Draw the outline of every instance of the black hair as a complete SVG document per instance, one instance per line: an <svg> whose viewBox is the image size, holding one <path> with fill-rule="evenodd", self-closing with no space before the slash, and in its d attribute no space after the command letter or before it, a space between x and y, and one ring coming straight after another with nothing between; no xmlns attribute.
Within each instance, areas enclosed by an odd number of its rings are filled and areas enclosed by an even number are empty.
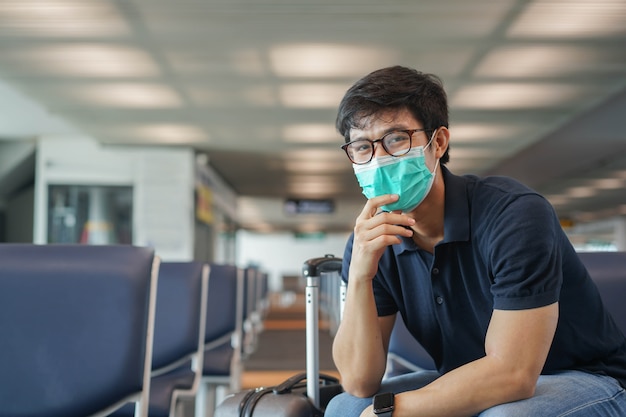
<svg viewBox="0 0 626 417"><path fill-rule="evenodd" d="M347 90L339 106L336 122L336 128L348 143L351 128L363 128L360 124L364 118L390 110L408 110L417 121L421 122L425 129L436 129L442 126L448 127L448 111L447 96L440 78L435 75L420 72L414 69L400 66L394 66L377 70L363 77ZM445 165L449 160L448 149L439 162Z"/></svg>

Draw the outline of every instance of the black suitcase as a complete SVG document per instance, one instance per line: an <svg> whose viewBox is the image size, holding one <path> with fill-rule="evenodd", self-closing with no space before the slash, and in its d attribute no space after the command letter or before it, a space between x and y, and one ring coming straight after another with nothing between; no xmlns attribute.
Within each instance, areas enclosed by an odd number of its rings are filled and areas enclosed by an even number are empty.
<svg viewBox="0 0 626 417"><path fill-rule="evenodd" d="M282 383L274 387L251 389L227 396L221 404L216 408L214 417L323 417L324 410L330 399L343 391L339 381L333 377L319 373L319 323L318 319L320 279L328 279L328 275L335 275L335 279L340 274L342 262L340 258L336 258L330 255L320 258L315 258L305 261L303 268L303 275L308 281L305 289L306 307L306 372L295 375Z"/></svg>

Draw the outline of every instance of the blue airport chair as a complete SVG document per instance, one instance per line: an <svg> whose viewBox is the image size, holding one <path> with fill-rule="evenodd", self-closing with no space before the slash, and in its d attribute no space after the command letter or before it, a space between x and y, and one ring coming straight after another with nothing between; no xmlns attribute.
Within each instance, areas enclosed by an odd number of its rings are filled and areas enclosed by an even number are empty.
<svg viewBox="0 0 626 417"><path fill-rule="evenodd" d="M182 403L178 400L186 398L194 399L201 381L202 370L208 289L209 265L201 262L163 262L160 267L156 309L151 378L151 387L148 412L148 417L171 417L182 414ZM110 415L116 417L132 417L132 407L128 405Z"/></svg>
<svg viewBox="0 0 626 417"><path fill-rule="evenodd" d="M584 253L579 253L580 258L586 267L597 286L604 304L623 333L626 335L626 252L586 252Z"/></svg>
<svg viewBox="0 0 626 417"><path fill-rule="evenodd" d="M196 417L212 416L218 401L217 394L218 386L230 391L239 391L241 382L242 364L241 355L242 351L241 344L243 340L242 332L244 312L244 271L233 265L219 264L211 264L211 268L209 284L209 297L207 305L207 318L206 323L202 380L195 403L195 413Z"/></svg>
<svg viewBox="0 0 626 417"><path fill-rule="evenodd" d="M400 314L397 314L396 319L389 344L385 377L386 378L420 370L432 370L436 369L433 360L426 351L409 332Z"/></svg>
<svg viewBox="0 0 626 417"><path fill-rule="evenodd" d="M150 369L159 261L152 249L127 246L0 244L0 417L24 417L57 416L70 417L103 416L129 402L135 402L134 416L146 417L150 386Z"/></svg>

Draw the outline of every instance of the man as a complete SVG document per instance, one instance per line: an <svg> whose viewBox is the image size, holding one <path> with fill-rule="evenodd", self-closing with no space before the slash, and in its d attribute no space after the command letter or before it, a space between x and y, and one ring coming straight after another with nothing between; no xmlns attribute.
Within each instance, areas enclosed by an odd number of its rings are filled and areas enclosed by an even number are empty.
<svg viewBox="0 0 626 417"><path fill-rule="evenodd" d="M561 228L552 207L543 197L512 179L500 177L455 176L446 167L450 137L446 96L439 78L400 66L373 71L348 90L340 105L336 125L347 143L343 145L368 200L358 218L344 256L343 277L348 283L344 315L334 341L333 356L346 392L332 399L325 416L397 417L506 416L626 416L626 340L605 310L593 283ZM383 381L389 337L398 311L403 317L408 329L433 357L438 371L417 372Z"/></svg>

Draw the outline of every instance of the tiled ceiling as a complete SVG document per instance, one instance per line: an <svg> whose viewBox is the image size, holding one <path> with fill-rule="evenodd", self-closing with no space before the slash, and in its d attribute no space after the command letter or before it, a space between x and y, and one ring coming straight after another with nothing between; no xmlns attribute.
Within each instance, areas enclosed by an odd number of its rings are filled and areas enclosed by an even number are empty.
<svg viewBox="0 0 626 417"><path fill-rule="evenodd" d="M338 146L343 142L333 128L336 107L344 91L361 76L379 67L400 64L441 75L448 92L451 112L451 169L458 173L513 175L548 195L562 217L584 222L626 213L626 2L622 0L472 0L344 0L322 1L288 0L118 0L114 1L54 0L1 0L0 5L0 105L0 139L27 140L34 137L78 131L109 144L190 146L209 155L209 162L244 201L239 222L246 228L293 229L350 230L355 212L363 202L349 163ZM286 198L333 198L338 215L312 219L286 218L279 205ZM40 105L40 114L16 108L16 95Z"/></svg>

